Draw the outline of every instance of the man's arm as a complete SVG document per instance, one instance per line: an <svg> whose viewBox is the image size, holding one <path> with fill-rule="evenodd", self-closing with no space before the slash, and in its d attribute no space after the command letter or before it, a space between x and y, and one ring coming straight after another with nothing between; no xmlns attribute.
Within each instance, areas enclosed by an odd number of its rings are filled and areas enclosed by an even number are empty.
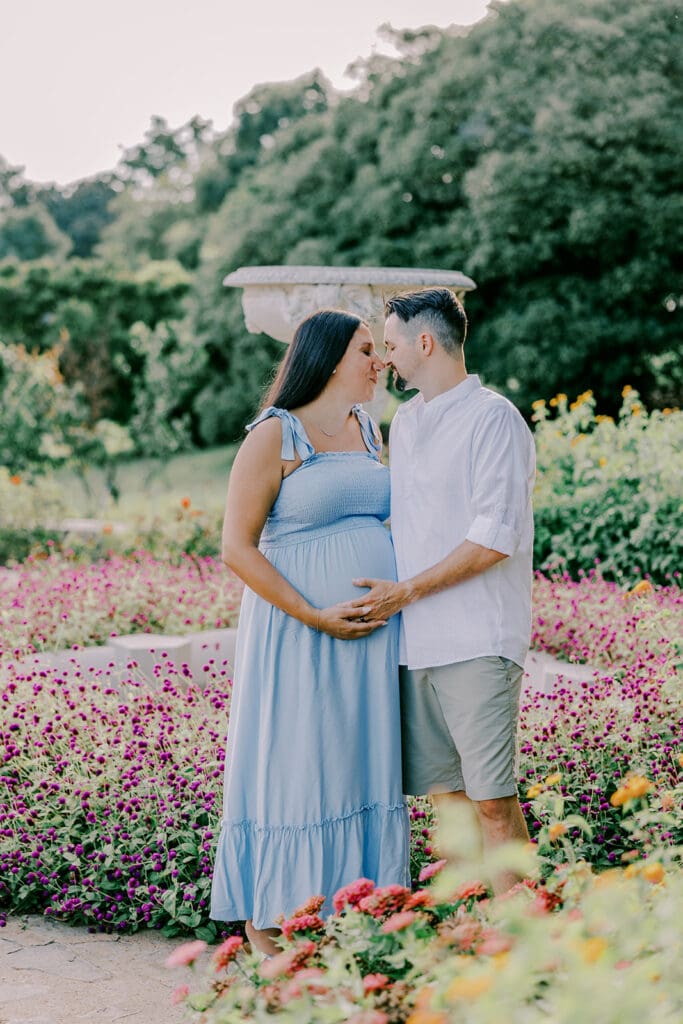
<svg viewBox="0 0 683 1024"><path fill-rule="evenodd" d="M350 603L351 607L368 606L373 610L365 613L366 620L386 619L411 603L465 581L489 569L516 551L528 511L533 484L534 464L533 439L522 419L512 407L505 405L497 408L483 427L475 443L473 473L473 491L471 499L473 518L464 540L439 562L409 579L399 582L371 579L354 579L353 584L372 588L361 597Z"/></svg>
<svg viewBox="0 0 683 1024"><path fill-rule="evenodd" d="M353 607L363 607L371 609L364 614L367 621L378 619L385 620L410 604L462 582L485 571L508 556L502 553L466 540L438 563L410 579L400 582L363 578L353 579L354 586L372 588L360 598L348 603Z"/></svg>

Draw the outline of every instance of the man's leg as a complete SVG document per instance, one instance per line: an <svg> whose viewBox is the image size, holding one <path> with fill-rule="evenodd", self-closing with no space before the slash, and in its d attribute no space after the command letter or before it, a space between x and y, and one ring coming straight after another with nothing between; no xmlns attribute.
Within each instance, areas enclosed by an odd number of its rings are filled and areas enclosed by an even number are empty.
<svg viewBox="0 0 683 1024"><path fill-rule="evenodd" d="M479 857L483 849L483 838L476 806L467 796L464 790L453 792L433 792L430 796L435 808L438 823L445 809L452 807L465 807L470 811L472 827L476 829L476 837ZM442 855L452 862L454 857L445 850ZM436 848L440 850L440 845L437 837Z"/></svg>
<svg viewBox="0 0 683 1024"><path fill-rule="evenodd" d="M475 802L482 833L484 851L487 852L497 846L507 842L529 842L529 835L525 820L517 796ZM507 891L521 879L517 874L508 871L500 873L494 880L494 892L499 895Z"/></svg>
<svg viewBox="0 0 683 1024"><path fill-rule="evenodd" d="M507 842L529 842L529 836L516 793L515 766L517 718L522 675L521 668L508 660L496 657L487 657L434 669L429 672L461 761L464 786L477 813L484 852ZM494 882L495 893L505 892L520 879L513 872L503 872Z"/></svg>
<svg viewBox="0 0 683 1024"><path fill-rule="evenodd" d="M410 670L401 665L399 674L401 714L403 777L403 792L410 795L420 795L433 794L435 790L445 796L451 793L465 793L459 756L430 677L430 670Z"/></svg>

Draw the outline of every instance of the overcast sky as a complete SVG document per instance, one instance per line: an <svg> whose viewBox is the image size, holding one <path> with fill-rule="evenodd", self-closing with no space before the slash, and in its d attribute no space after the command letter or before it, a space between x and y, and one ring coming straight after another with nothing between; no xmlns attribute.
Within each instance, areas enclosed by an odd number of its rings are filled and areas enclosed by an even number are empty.
<svg viewBox="0 0 683 1024"><path fill-rule="evenodd" d="M378 38L375 30L386 21L398 28L425 25L470 24L485 16L487 0L346 0L340 3L312 0L120 0L106 4L100 0L3 0L0 21L0 154L12 164L23 165L30 180L66 183L115 166L122 148L140 142L153 114L161 115L175 128L197 114L212 120L216 129L222 130L230 123L233 104L259 82L288 80L319 66L339 89L353 85L343 72L353 60L387 48Z"/></svg>

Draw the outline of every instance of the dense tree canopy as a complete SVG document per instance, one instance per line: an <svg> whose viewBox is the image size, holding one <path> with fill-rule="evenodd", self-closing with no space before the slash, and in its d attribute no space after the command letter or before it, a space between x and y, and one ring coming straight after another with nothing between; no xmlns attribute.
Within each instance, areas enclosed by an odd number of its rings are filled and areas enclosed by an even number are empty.
<svg viewBox="0 0 683 1024"><path fill-rule="evenodd" d="M623 384L637 386L649 403L681 401L680 349L683 253L683 178L680 156L683 133L683 21L677 0L513 0L492 4L488 17L470 30L392 32L399 57L373 56L356 64L357 88L349 95L336 95L317 70L291 82L258 86L235 107L232 126L218 135L199 116L176 131L156 117L142 144L127 152L113 174L79 186L69 196L40 192L4 162L0 166L0 254L31 261L31 252L17 250L16 225L33 216L47 231L40 257L52 252L55 281L66 255L58 240L70 239L70 254L92 256L95 277L114 264L124 276L173 265L186 284L187 298L167 304L163 284L138 319L151 330L170 316L183 322L171 332L182 341L183 360L197 351L181 411L192 412L195 438L211 443L238 435L281 348L270 340L246 335L237 295L224 292L223 275L241 265L281 263L429 266L461 269L476 279L479 289L468 298L470 366L515 400L526 415L536 397L594 389L602 408L616 407ZM45 333L40 321L9 310L6 289L0 296L0 330L8 340L25 340L28 330ZM91 344L120 352L111 318L92 326ZM72 320L87 320L83 308L68 307ZM91 303L89 295L73 293L69 302ZM15 304L33 301L21 288Z"/></svg>

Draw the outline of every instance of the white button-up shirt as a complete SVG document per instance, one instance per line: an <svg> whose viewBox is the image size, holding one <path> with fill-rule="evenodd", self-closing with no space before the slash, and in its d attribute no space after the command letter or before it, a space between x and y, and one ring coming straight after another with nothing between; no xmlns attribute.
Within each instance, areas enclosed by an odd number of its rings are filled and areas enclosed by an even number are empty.
<svg viewBox="0 0 683 1024"><path fill-rule="evenodd" d="M535 473L535 449L532 435L518 410L505 398L483 387L477 375L469 375L462 383L426 403L420 393L397 410L390 430L391 522L399 580L408 579L439 562L466 539L509 556L478 575L403 608L400 661L410 668L434 667L484 656L503 656L522 666L528 650L530 635L533 532L532 497Z"/></svg>

